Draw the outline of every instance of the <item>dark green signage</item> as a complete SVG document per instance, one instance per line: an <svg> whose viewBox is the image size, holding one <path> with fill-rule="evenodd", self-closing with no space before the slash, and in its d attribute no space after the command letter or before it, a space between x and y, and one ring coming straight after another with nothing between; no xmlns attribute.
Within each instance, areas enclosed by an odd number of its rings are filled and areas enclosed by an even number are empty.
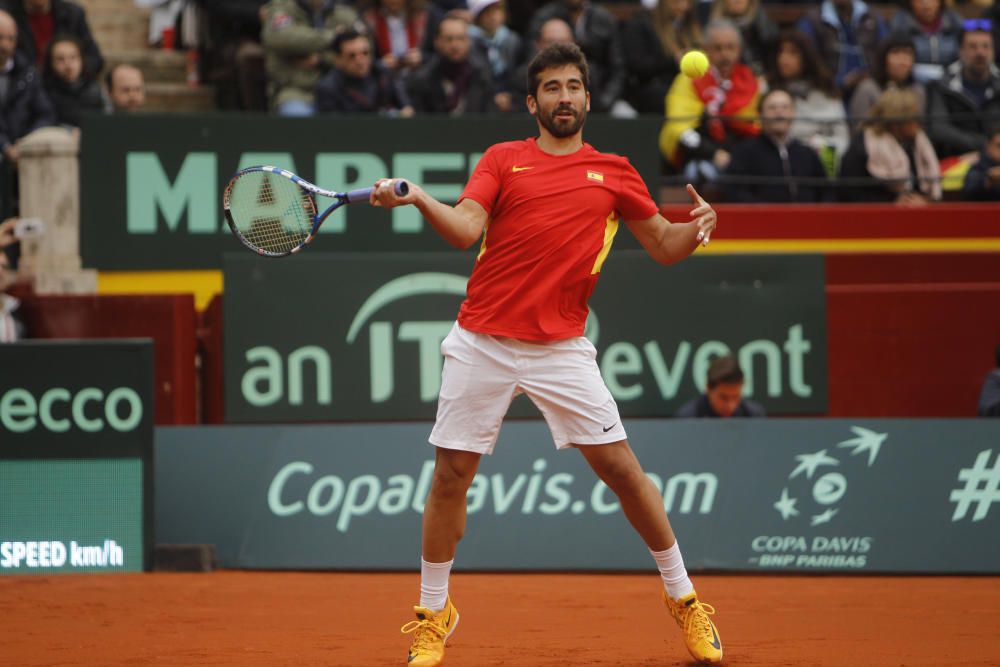
<svg viewBox="0 0 1000 667"><path fill-rule="evenodd" d="M538 131L531 116L512 117L425 117L393 121L376 117L288 119L251 115L87 116L81 149L82 251L84 265L105 270L220 268L223 252L239 248L224 221L220 198L227 182L238 168L265 163L288 169L322 187L340 191L369 186L378 178L392 176L410 179L444 201L455 201L481 154L493 143L534 137ZM327 250L369 250L392 251L441 250L447 247L410 206L388 212L357 204L338 211L326 221L315 244ZM586 140L600 150L628 156L655 193L658 186L657 120L653 119L620 120L592 117L587 121Z"/></svg>
<svg viewBox="0 0 1000 667"><path fill-rule="evenodd" d="M689 568L759 572L839 572L1000 573L1000 422L989 420L718 419L714 420L625 420L629 441L664 502ZM319 426L170 427L157 430L157 535L167 543L214 543L223 567L411 570L419 567L420 520L433 472L434 449L426 443L431 423L323 425ZM645 546L629 525L616 498L574 450L556 451L543 420L505 423L493 455L484 457L468 494L469 523L455 565L470 570L656 570Z"/></svg>
<svg viewBox="0 0 1000 667"><path fill-rule="evenodd" d="M152 548L152 489L153 351L150 341L28 341L0 346L0 490L0 574L105 571L142 571Z"/></svg>
<svg viewBox="0 0 1000 667"><path fill-rule="evenodd" d="M287 260L266 260L245 253L227 255L225 266L225 393L228 422L434 419L442 362L439 346L453 325L475 257L471 253L377 254L331 254L308 252ZM665 416L700 392L711 358L730 352L738 356L746 374L745 392L774 413L823 413L826 409L826 339L823 261L819 256L695 257L668 269L655 264L640 251L618 251L608 259L592 300L586 335L595 344L604 378L625 416ZM512 412L514 416L538 415L522 396Z"/></svg>

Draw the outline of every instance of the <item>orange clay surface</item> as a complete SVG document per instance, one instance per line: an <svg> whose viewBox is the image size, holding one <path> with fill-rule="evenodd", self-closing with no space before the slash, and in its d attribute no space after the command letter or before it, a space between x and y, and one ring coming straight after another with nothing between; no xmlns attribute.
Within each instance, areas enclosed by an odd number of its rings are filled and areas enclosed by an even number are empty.
<svg viewBox="0 0 1000 667"><path fill-rule="evenodd" d="M0 577L0 663L7 666L52 665L145 666L405 665L408 640L398 630L409 618L419 582L417 574L287 573L224 571L206 574L77 575ZM922 577L800 577L700 575L695 580L702 598L717 608L716 618L729 665L945 666L1000 665L1000 578ZM464 574L453 575L451 591L462 618L446 654L447 667L602 665L690 665L678 631L659 600L656 576Z"/></svg>

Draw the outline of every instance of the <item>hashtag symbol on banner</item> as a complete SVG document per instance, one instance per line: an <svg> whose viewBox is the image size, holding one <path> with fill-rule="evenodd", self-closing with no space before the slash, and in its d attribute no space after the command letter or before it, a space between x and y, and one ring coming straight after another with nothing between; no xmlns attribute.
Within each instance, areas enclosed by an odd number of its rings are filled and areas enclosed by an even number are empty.
<svg viewBox="0 0 1000 667"><path fill-rule="evenodd" d="M992 450L983 450L978 455L972 468L964 468L959 471L958 480L965 482L965 487L951 490L950 501L957 504L952 519L952 523L964 519L971 505L977 503L972 519L973 523L982 520L986 517L990 507L995 502L1000 502L1000 452L996 457L993 467L989 468L989 460Z"/></svg>

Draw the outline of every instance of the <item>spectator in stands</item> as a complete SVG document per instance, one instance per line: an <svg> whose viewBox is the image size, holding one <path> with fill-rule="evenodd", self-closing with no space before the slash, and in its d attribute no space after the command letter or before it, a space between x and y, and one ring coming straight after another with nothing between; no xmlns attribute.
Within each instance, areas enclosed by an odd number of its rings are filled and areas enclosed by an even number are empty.
<svg viewBox="0 0 1000 667"><path fill-rule="evenodd" d="M262 41L266 54L266 66L269 82L269 95L271 106L280 116L307 116L315 113L315 89L323 70L330 66L330 48L336 31L355 25L359 17L354 9L335 0L270 0L264 10Z"/></svg>
<svg viewBox="0 0 1000 667"><path fill-rule="evenodd" d="M205 81L214 87L216 106L221 110L267 111L265 56L261 42L261 13L266 0L198 0L204 8L204 37L199 43L199 59Z"/></svg>
<svg viewBox="0 0 1000 667"><path fill-rule="evenodd" d="M1000 417L1000 345L995 350L995 359L996 367L988 373L984 380L979 399L977 412L978 416L989 417Z"/></svg>
<svg viewBox="0 0 1000 667"><path fill-rule="evenodd" d="M112 111L120 113L129 113L138 111L144 107L146 102L144 77L141 70L124 62L114 66L106 74L106 84L110 98Z"/></svg>
<svg viewBox="0 0 1000 667"><path fill-rule="evenodd" d="M761 134L745 139L734 146L731 161L726 173L726 200L730 202L753 203L789 202L810 203L833 200L827 180L828 175L815 151L794 137L791 132L796 116L796 101L789 92L780 88L772 88L760 98Z"/></svg>
<svg viewBox="0 0 1000 667"><path fill-rule="evenodd" d="M20 37L18 41L18 51L24 58L38 69L42 69L49 42L57 35L71 35L79 38L82 48L85 76L97 78L104 66L104 60L97 44L93 38L83 8L76 4L63 0L6 0L0 7L12 14L17 24Z"/></svg>
<svg viewBox="0 0 1000 667"><path fill-rule="evenodd" d="M561 43L574 43L572 28L566 21L560 18L552 18L542 24L534 43L535 54L552 44ZM520 64L511 74L508 81L508 86L510 90L515 108L526 109L526 100L528 93L528 69L530 62L530 58Z"/></svg>
<svg viewBox="0 0 1000 667"><path fill-rule="evenodd" d="M333 41L334 69L324 76L317 85L316 104L318 112L365 113L372 112L410 117L414 114L414 109L401 82L380 62L373 62L371 43L368 37L351 28L337 34Z"/></svg>
<svg viewBox="0 0 1000 667"><path fill-rule="evenodd" d="M926 110L926 91L924 85L914 79L915 50L911 39L906 35L893 34L884 41L880 48L878 58L871 68L870 73L857 87L850 101L849 116L853 131L859 130L863 121L867 119L870 109L885 90L892 88L897 88L911 91L916 96L922 115Z"/></svg>
<svg viewBox="0 0 1000 667"><path fill-rule="evenodd" d="M761 0L714 0L709 17L710 21L721 19L728 19L738 26L741 32L743 47L741 55L742 62L748 65L759 75L763 74L768 57L774 51L779 35L778 27L768 16L761 4Z"/></svg>
<svg viewBox="0 0 1000 667"><path fill-rule="evenodd" d="M714 358L709 366L705 393L691 400L678 409L674 416L681 418L718 418L741 417L764 417L767 413L760 404L742 397L745 378L738 362L731 354Z"/></svg>
<svg viewBox="0 0 1000 667"><path fill-rule="evenodd" d="M422 0L374 0L373 6L364 15L365 22L369 26L374 42L377 56L383 66L390 71L412 70L420 66L424 59L423 47L426 41L428 30L438 23L437 19L431 21L429 11Z"/></svg>
<svg viewBox="0 0 1000 667"><path fill-rule="evenodd" d="M532 33L537 34L542 24L550 18L562 18L573 28L575 41L586 56L590 70L591 108L593 112L608 112L623 116L634 116L636 112L623 98L626 78L625 60L616 19L604 8L587 0L553 0L539 9L532 21Z"/></svg>
<svg viewBox="0 0 1000 667"><path fill-rule="evenodd" d="M1000 201L1000 125L996 125L993 129L986 144L977 161L970 168L965 177L962 189L962 199L973 201Z"/></svg>
<svg viewBox="0 0 1000 667"><path fill-rule="evenodd" d="M700 26L693 10L693 0L645 0L623 26L622 40L625 57L627 76L624 98L640 113L662 113L665 98L671 84L679 71L678 61L685 51L701 45Z"/></svg>
<svg viewBox="0 0 1000 667"><path fill-rule="evenodd" d="M924 83L941 78L944 68L956 60L959 54L959 43L962 31L962 17L952 10L944 6L943 0L909 0L908 5L894 15L890 24L891 33L907 36L914 44L916 64L914 70L914 76L917 81Z"/></svg>
<svg viewBox="0 0 1000 667"><path fill-rule="evenodd" d="M834 75L835 83L848 101L855 87L867 74L871 63L875 62L879 43L889 32L882 18L870 11L868 5L861 0L824 0L819 7L808 12L796 26L816 44L821 57Z"/></svg>
<svg viewBox="0 0 1000 667"><path fill-rule="evenodd" d="M16 315L16 311L20 304L17 299L5 293L8 288L13 285L16 279L16 275L11 266L6 249L17 242L14 233L14 228L17 218L10 218L0 224L0 343L15 342L24 337L24 328L23 324Z"/></svg>
<svg viewBox="0 0 1000 667"><path fill-rule="evenodd" d="M909 91L893 88L883 93L871 110L870 117L861 134L857 135L841 163L840 178L852 180L841 189L841 200L856 202L890 202L910 206L920 206L941 199L942 192L938 159L932 145L920 125L921 114L916 97Z"/></svg>
<svg viewBox="0 0 1000 667"><path fill-rule="evenodd" d="M469 28L474 50L480 61L488 65L492 78L495 93L494 100L496 106L500 111L509 112L513 106L509 83L510 78L515 68L522 49L521 37L506 27L506 12L503 0L469 0L469 9L472 19L472 24Z"/></svg>
<svg viewBox="0 0 1000 667"><path fill-rule="evenodd" d="M790 133L815 151L820 158L830 177L835 176L838 160L846 152L849 142L849 133L844 105L834 84L832 76L808 39L800 31L793 30L781 33L775 52L767 65L767 86L786 89L796 100L796 116Z"/></svg>
<svg viewBox="0 0 1000 667"><path fill-rule="evenodd" d="M407 91L417 112L444 113L455 115L494 111L494 95L491 76L486 66L470 58L471 45L468 32L469 24L460 14L449 14L441 21L434 41L435 53L407 79Z"/></svg>
<svg viewBox="0 0 1000 667"><path fill-rule="evenodd" d="M985 142L987 129L1000 121L1000 71L994 62L994 48L989 20L976 19L964 22L965 31L961 38L959 60L949 66L941 80L932 83L928 89L927 111L929 120L929 134L938 154L944 157L979 151Z"/></svg>
<svg viewBox="0 0 1000 667"><path fill-rule="evenodd" d="M4 163L10 168L16 167L18 159L16 141L40 127L54 125L55 113L42 87L41 79L34 65L17 52L18 35L15 21L7 12L0 10L0 149Z"/></svg>
<svg viewBox="0 0 1000 667"><path fill-rule="evenodd" d="M82 48L77 38L70 36L56 36L49 44L43 78L45 91L53 105L56 117L58 123L76 129L80 127L82 112L108 112L111 105L98 80L84 74L82 59Z"/></svg>
<svg viewBox="0 0 1000 667"><path fill-rule="evenodd" d="M662 127L659 140L661 151L665 159L679 169L692 181L714 180L729 164L731 147L738 140L758 134L758 82L751 69L739 61L741 51L740 32L730 21L716 21L708 24L705 33L706 51L711 69L702 77L695 81L680 73L675 79L666 98L667 118Z"/></svg>

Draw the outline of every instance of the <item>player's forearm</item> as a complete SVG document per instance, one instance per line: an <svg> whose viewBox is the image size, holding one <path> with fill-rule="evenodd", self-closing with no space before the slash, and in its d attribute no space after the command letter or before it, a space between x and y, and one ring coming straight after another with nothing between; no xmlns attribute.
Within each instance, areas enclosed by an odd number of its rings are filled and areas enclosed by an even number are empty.
<svg viewBox="0 0 1000 667"><path fill-rule="evenodd" d="M440 202L422 190L418 194L414 204L439 235L447 242L456 248L465 249L471 246L479 239L482 232L482 226L465 213L456 208Z"/></svg>
<svg viewBox="0 0 1000 667"><path fill-rule="evenodd" d="M698 236L699 228L695 222L675 223L668 222L663 228L659 237L656 251L653 255L655 261L664 265L669 265L680 261L691 255L700 243Z"/></svg>

